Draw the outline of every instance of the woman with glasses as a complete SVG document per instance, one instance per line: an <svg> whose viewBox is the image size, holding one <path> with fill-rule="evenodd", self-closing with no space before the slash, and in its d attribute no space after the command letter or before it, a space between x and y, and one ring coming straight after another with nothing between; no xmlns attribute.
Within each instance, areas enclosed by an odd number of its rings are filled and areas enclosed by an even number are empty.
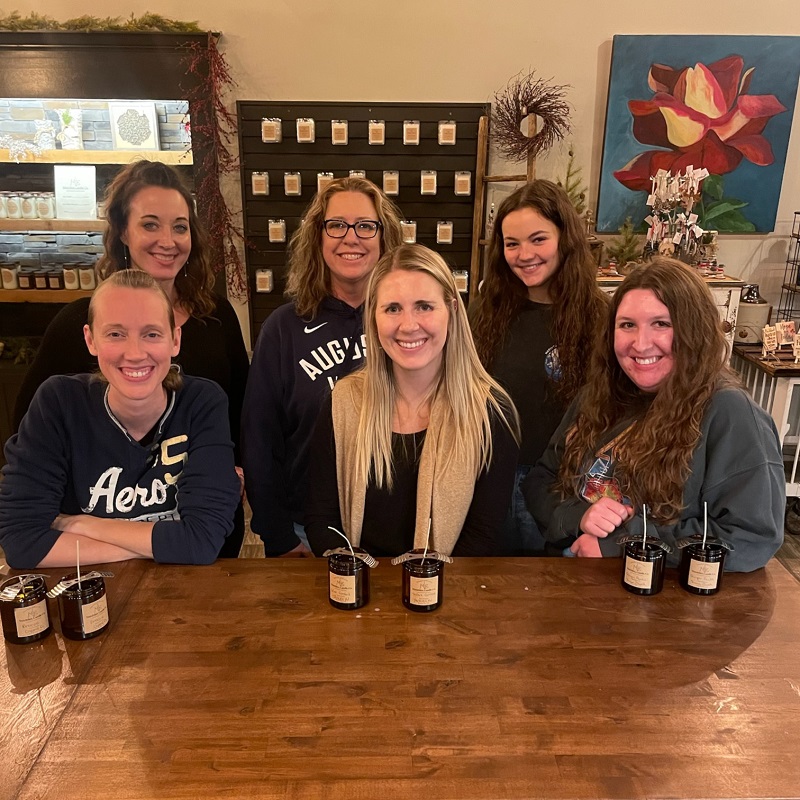
<svg viewBox="0 0 800 800"><path fill-rule="evenodd" d="M303 528L311 452L310 439L323 402L337 381L363 362L366 347L363 329L363 307L368 279L382 253L401 244L400 213L396 206L370 181L355 176L332 181L314 197L291 241L286 293L292 301L273 312L263 325L256 343L245 397L242 436L247 494L253 513L251 529L264 540L266 556L311 556Z"/></svg>

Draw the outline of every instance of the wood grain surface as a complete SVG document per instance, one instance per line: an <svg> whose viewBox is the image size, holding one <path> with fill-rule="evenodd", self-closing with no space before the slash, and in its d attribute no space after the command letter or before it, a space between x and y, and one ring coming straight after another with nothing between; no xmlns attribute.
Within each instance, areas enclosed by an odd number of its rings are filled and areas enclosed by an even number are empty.
<svg viewBox="0 0 800 800"><path fill-rule="evenodd" d="M384 561L372 574L372 600L359 612L336 611L327 602L327 564L321 560L236 560L202 567L176 567L137 562L115 567L119 576L108 581L112 624L106 635L82 644L53 635L38 648L6 645L1 687L3 798L245 798L391 800L395 798L755 798L800 797L800 586L777 561L753 575L727 575L720 595L701 599L683 592L670 570L661 595L640 599L619 587L619 561L566 559L461 559L446 568L444 604L427 616L406 611L400 603L400 569Z"/></svg>

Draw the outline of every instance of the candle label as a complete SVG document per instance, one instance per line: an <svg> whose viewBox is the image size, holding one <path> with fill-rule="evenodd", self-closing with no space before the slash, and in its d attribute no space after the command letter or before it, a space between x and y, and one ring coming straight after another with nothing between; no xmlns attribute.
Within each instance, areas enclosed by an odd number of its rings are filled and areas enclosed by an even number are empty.
<svg viewBox="0 0 800 800"><path fill-rule="evenodd" d="M339 575L329 571L329 592L331 600L342 604L352 604L356 602L356 575L347 576Z"/></svg>
<svg viewBox="0 0 800 800"><path fill-rule="evenodd" d="M269 195L269 177L267 172L253 172L251 176L251 189L253 195Z"/></svg>
<svg viewBox="0 0 800 800"><path fill-rule="evenodd" d="M420 123L417 121L404 121L403 126L403 145L419 145L420 139Z"/></svg>
<svg viewBox="0 0 800 800"><path fill-rule="evenodd" d="M648 590L652 588L654 562L647 562L639 561L626 555L625 562L624 582L629 585L635 588Z"/></svg>
<svg viewBox="0 0 800 800"><path fill-rule="evenodd" d="M417 226L415 221L401 221L401 237L403 242L411 244L416 242L417 232Z"/></svg>
<svg viewBox="0 0 800 800"><path fill-rule="evenodd" d="M271 242L284 242L286 239L286 226L284 220L269 220L268 225L268 240Z"/></svg>
<svg viewBox="0 0 800 800"><path fill-rule="evenodd" d="M457 124L453 121L440 121L438 127L438 143L441 145L456 145L456 136Z"/></svg>
<svg viewBox="0 0 800 800"><path fill-rule="evenodd" d="M436 241L440 244L453 244L453 223L450 221L439 221L437 224L437 230Z"/></svg>
<svg viewBox="0 0 800 800"><path fill-rule="evenodd" d="M427 578L420 578L409 576L409 602L414 605L427 606L437 604L439 599L438 595L439 577Z"/></svg>
<svg viewBox="0 0 800 800"><path fill-rule="evenodd" d="M261 125L261 130L262 142L271 143L277 143L282 141L282 120L279 118L262 118Z"/></svg>
<svg viewBox="0 0 800 800"><path fill-rule="evenodd" d="M84 634L89 634L99 630L108 624L109 619L106 596L105 594L97 600L93 602L81 605L82 630Z"/></svg>
<svg viewBox="0 0 800 800"><path fill-rule="evenodd" d="M297 143L311 143L315 142L315 122L313 118L300 118L296 120Z"/></svg>
<svg viewBox="0 0 800 800"><path fill-rule="evenodd" d="M271 269L256 269L256 291L259 293L268 293L273 291L273 274Z"/></svg>
<svg viewBox="0 0 800 800"><path fill-rule="evenodd" d="M471 193L471 172L466 171L455 172L455 178L454 193L458 196L469 196Z"/></svg>
<svg viewBox="0 0 800 800"><path fill-rule="evenodd" d="M690 558L690 564L687 582L689 586L699 589L712 590L717 588L719 579L720 562L704 562Z"/></svg>
<svg viewBox="0 0 800 800"><path fill-rule="evenodd" d="M42 599L41 601L30 606L14 609L15 620L17 632L17 636L21 638L38 634L47 629L49 622L46 600Z"/></svg>
<svg viewBox="0 0 800 800"><path fill-rule="evenodd" d="M297 196L301 194L301 177L299 172L288 172L284 174L284 191L287 196Z"/></svg>
<svg viewBox="0 0 800 800"><path fill-rule="evenodd" d="M368 130L368 145L385 145L385 122L382 120L370 120Z"/></svg>
<svg viewBox="0 0 800 800"><path fill-rule="evenodd" d="M331 140L333 145L348 145L348 122L345 120L331 120Z"/></svg>
<svg viewBox="0 0 800 800"><path fill-rule="evenodd" d="M394 196L399 194L399 171L383 171L383 190L385 194Z"/></svg>
<svg viewBox="0 0 800 800"><path fill-rule="evenodd" d="M420 193L423 195L435 195L437 192L437 172L432 170L421 171L420 178Z"/></svg>

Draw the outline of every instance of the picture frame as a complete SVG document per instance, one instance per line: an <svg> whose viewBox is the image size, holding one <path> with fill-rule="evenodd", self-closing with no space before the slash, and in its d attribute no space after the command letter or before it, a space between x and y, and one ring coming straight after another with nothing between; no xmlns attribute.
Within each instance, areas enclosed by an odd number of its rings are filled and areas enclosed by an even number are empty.
<svg viewBox="0 0 800 800"><path fill-rule="evenodd" d="M156 112L155 103L135 101L110 101L108 104L113 147L117 150L160 150L158 119Z"/></svg>
<svg viewBox="0 0 800 800"><path fill-rule="evenodd" d="M774 231L800 74L800 37L748 35L657 35L615 35L613 42L596 226L597 233L616 233L629 216L639 230L646 215L651 176L662 168L675 174L688 167L709 169L697 207L700 227L725 233L762 233Z"/></svg>

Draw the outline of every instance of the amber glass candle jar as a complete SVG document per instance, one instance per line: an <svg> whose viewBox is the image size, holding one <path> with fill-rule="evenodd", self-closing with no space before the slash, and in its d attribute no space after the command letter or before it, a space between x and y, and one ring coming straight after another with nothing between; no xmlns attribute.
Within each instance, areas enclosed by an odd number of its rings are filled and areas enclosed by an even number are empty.
<svg viewBox="0 0 800 800"><path fill-rule="evenodd" d="M101 576L82 580L80 584L76 584L59 595L58 600L62 632L64 636L71 639L84 640L97 636L107 629L109 621L105 583ZM77 573L72 573L62 579L69 580L77 578Z"/></svg>
<svg viewBox="0 0 800 800"><path fill-rule="evenodd" d="M329 600L331 605L338 609L345 610L352 610L360 608L368 603L370 595L369 568L360 558L339 553L331 553L328 557L329 583ZM364 553L364 549L354 548L354 552Z"/></svg>
<svg viewBox="0 0 800 800"><path fill-rule="evenodd" d="M11 578L0 585L0 590L15 584L19 584L19 590L13 600L0 602L0 613L4 636L7 641L14 644L29 644L45 638L51 631L46 596L47 587L42 576L23 576L24 580L20 583L20 577Z"/></svg>
<svg viewBox="0 0 800 800"><path fill-rule="evenodd" d="M688 592L699 595L712 595L719 591L721 584L726 554L726 548L719 544L713 543L707 543L704 547L700 542L688 546L683 550L679 573L680 585Z"/></svg>
<svg viewBox="0 0 800 800"><path fill-rule="evenodd" d="M404 606L410 610L418 612L428 612L439 608L443 599L443 588L444 562L430 557L422 558L423 550L416 550L412 553L419 553L420 557L407 560L403 563L402 600Z"/></svg>
<svg viewBox="0 0 800 800"><path fill-rule="evenodd" d="M624 551L623 563L622 585L628 591L635 594L644 596L658 594L663 586L666 553L659 545L638 541L626 543Z"/></svg>

